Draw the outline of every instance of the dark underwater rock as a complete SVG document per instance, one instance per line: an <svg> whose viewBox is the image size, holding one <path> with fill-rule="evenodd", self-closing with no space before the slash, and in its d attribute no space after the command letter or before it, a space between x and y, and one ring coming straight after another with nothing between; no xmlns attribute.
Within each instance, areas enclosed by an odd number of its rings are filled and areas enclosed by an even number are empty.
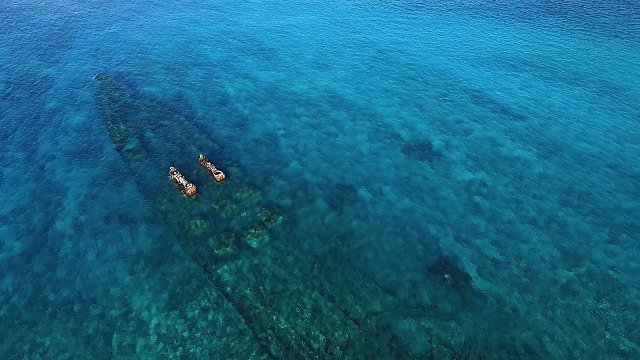
<svg viewBox="0 0 640 360"><path fill-rule="evenodd" d="M518 111L503 103L484 91L470 88L465 88L465 93L473 104L479 107L484 108L489 111L502 118L518 122L523 122L527 120L527 116L525 114Z"/></svg>
<svg viewBox="0 0 640 360"><path fill-rule="evenodd" d="M429 140L417 140L415 141L405 142L402 147L402 153L407 157L415 159L419 161L428 162L432 162L442 157L442 152L438 149L434 148L433 142Z"/></svg>
<svg viewBox="0 0 640 360"><path fill-rule="evenodd" d="M445 257L442 257L428 269L428 274L445 285L457 291L463 291L472 289L471 282L471 276Z"/></svg>
<svg viewBox="0 0 640 360"><path fill-rule="evenodd" d="M350 184L339 184L333 187L326 200L328 204L331 208L335 210L348 206L355 204L358 200L358 195L356 187Z"/></svg>

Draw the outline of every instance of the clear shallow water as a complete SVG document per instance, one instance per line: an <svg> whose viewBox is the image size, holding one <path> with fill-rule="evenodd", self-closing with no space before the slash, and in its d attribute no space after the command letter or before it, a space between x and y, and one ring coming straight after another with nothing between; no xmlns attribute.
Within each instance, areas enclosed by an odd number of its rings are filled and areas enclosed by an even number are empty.
<svg viewBox="0 0 640 360"><path fill-rule="evenodd" d="M395 302L388 309L380 299L384 319L374 331L391 338L399 353L409 358L448 357L493 358L635 358L640 355L639 310L640 166L639 129L640 67L640 6L633 2L491 4L347 3L211 3L194 1L179 5L129 2L100 3L14 2L0 4L0 112L0 183L3 201L0 207L0 351L5 358L266 358L274 356L234 313L233 300L225 302L201 267L139 189L107 134L97 99L100 90L92 77L99 70L119 74L126 82L196 125L225 148L224 156L241 164L248 179L287 213L287 235L270 241L325 260L337 245L343 257L331 277L365 276ZM341 358L325 348L316 352L320 358ZM367 298L351 305L364 308L376 299Z"/></svg>

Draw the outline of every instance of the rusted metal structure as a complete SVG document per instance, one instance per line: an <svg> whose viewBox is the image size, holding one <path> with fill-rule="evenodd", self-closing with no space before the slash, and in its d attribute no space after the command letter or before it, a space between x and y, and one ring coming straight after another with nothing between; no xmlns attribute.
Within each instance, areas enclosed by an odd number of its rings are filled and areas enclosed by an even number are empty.
<svg viewBox="0 0 640 360"><path fill-rule="evenodd" d="M226 177L226 176L222 171L218 169L202 154L200 154L198 160L201 166L212 176L213 176L216 181L219 182L223 181Z"/></svg>
<svg viewBox="0 0 640 360"><path fill-rule="evenodd" d="M197 191L196 186L192 183L186 180L186 178L173 166L169 168L169 179L173 181L181 190L184 194L191 197L196 195Z"/></svg>

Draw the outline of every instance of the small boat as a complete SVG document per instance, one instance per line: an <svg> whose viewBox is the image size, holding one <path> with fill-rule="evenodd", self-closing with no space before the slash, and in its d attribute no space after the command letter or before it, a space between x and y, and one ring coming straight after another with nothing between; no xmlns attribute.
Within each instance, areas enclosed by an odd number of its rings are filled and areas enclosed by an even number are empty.
<svg viewBox="0 0 640 360"><path fill-rule="evenodd" d="M226 176L225 175L222 171L218 169L202 154L200 154L198 160L200 164L204 167L206 171L212 175L215 179L216 181L220 182L224 180Z"/></svg>
<svg viewBox="0 0 640 360"><path fill-rule="evenodd" d="M186 178L174 167L169 167L169 177L182 191L185 195L190 196L195 196L197 192L195 185L186 180Z"/></svg>

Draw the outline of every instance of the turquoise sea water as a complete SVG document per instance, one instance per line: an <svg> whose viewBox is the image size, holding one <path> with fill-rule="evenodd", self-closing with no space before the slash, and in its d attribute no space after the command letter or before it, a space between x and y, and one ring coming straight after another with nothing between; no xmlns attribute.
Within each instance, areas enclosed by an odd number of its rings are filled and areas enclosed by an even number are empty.
<svg viewBox="0 0 640 360"><path fill-rule="evenodd" d="M345 1L309 2L27 1L0 2L0 355L2 359L178 359L375 358L360 349L375 348L379 358L440 359L640 359L640 27L640 5L635 1L419 2ZM130 90L133 111L173 114L222 146L219 165L238 164L245 179L285 214L284 230L257 249L241 249L241 256L208 268L192 251L209 245L188 243L154 208L155 193L174 188L164 176L168 165L158 158L159 183L141 184L138 169L129 167L108 135L100 102L101 90L94 74L111 73ZM253 301L256 290L269 289L268 301ZM189 160L177 165L190 170Z"/></svg>

